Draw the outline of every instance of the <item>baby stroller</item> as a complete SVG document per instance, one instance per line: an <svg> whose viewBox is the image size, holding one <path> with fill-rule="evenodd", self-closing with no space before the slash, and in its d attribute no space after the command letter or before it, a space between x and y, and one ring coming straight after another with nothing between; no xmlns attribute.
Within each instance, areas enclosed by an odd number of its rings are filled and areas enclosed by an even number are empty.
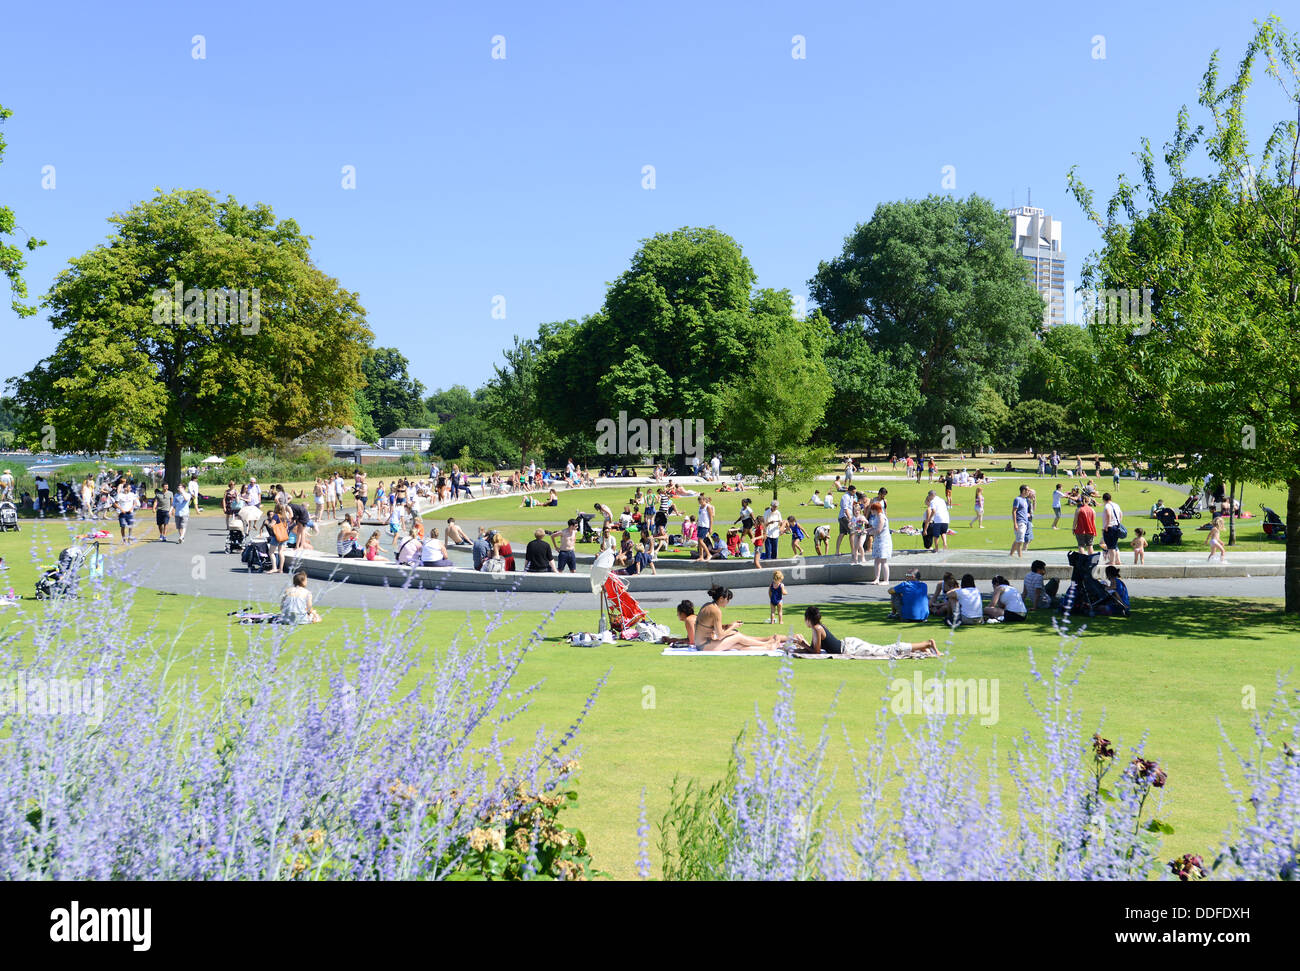
<svg viewBox="0 0 1300 971"><path fill-rule="evenodd" d="M617 632L619 636L626 639L637 623L645 619L646 614L639 604L627 591L628 580L611 572L606 577L602 586L602 606L607 616L610 629Z"/></svg>
<svg viewBox="0 0 1300 971"><path fill-rule="evenodd" d="M246 565L250 573L259 573L270 569L272 562L268 543L263 541L245 543L241 556L241 561Z"/></svg>
<svg viewBox="0 0 1300 971"><path fill-rule="evenodd" d="M228 554L242 551L245 543L245 535L242 523L238 516L229 516L227 520L227 535L224 546L224 552Z"/></svg>
<svg viewBox="0 0 1300 971"><path fill-rule="evenodd" d="M1073 569L1070 584L1065 593L1060 598L1058 610L1074 615L1092 616L1098 607L1110 600L1106 587L1093 575L1100 561L1100 553L1085 554L1079 551L1072 551L1066 555Z"/></svg>
<svg viewBox="0 0 1300 971"><path fill-rule="evenodd" d="M1173 544L1180 544L1183 540L1183 532L1179 524L1177 514L1169 507L1163 507L1156 511L1155 517L1163 529L1151 537L1151 543L1168 545Z"/></svg>
<svg viewBox="0 0 1300 971"><path fill-rule="evenodd" d="M47 568L35 583L35 595L38 600L75 594L80 580L103 577L103 557L98 540L87 544L68 547L60 553L57 565Z"/></svg>
<svg viewBox="0 0 1300 971"><path fill-rule="evenodd" d="M1192 518L1202 518L1201 503L1201 497L1199 493L1192 492L1186 499L1179 509L1177 515L1179 519Z"/></svg>
<svg viewBox="0 0 1300 971"><path fill-rule="evenodd" d="M1265 538L1286 540L1287 525L1276 511L1266 506L1261 506L1265 516L1262 526ZM0 516L3 516L3 507L0 505Z"/></svg>
<svg viewBox="0 0 1300 971"><path fill-rule="evenodd" d="M0 532L15 531L20 531L17 508L13 502L7 500L0 503Z"/></svg>

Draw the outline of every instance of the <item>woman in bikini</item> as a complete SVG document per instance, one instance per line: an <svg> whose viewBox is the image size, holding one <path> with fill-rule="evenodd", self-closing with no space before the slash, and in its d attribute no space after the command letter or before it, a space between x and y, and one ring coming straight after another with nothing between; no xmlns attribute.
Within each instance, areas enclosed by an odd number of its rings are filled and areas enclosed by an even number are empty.
<svg viewBox="0 0 1300 971"><path fill-rule="evenodd" d="M805 622L811 633L810 641L798 634L794 635L795 649L793 653L803 656L818 656L835 655L850 659L893 659L938 657L942 655L933 639L921 642L899 642L887 645L874 644L848 635L842 640L831 633L822 620L820 609L814 605L805 609Z"/></svg>
<svg viewBox="0 0 1300 971"><path fill-rule="evenodd" d="M694 646L701 651L761 650L768 651L779 649L784 642L784 635L776 634L763 638L750 637L739 632L740 622L722 623L722 609L730 603L734 592L716 584L707 592L710 602L702 607L695 622Z"/></svg>

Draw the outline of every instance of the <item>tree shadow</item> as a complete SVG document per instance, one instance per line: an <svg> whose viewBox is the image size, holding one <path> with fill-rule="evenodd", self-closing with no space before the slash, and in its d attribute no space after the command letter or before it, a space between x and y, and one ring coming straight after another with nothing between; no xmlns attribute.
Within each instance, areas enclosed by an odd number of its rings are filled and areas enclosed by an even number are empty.
<svg viewBox="0 0 1300 971"><path fill-rule="evenodd" d="M1101 616L1071 616L1071 628L1087 625L1089 635L1112 633L1127 636L1216 641L1261 640L1285 634L1300 635L1300 616L1285 615L1281 601L1199 597L1178 598L1134 598L1129 618ZM897 630L903 639L919 640L939 636L933 632L949 629L942 620L933 616L921 623L888 620L889 606L886 601L830 602L821 607L823 617L836 625L836 634L857 634L853 628L867 627ZM1063 617L1058 611L1033 611L1026 622L1010 625L1012 630L1040 630L1055 636L1051 619Z"/></svg>

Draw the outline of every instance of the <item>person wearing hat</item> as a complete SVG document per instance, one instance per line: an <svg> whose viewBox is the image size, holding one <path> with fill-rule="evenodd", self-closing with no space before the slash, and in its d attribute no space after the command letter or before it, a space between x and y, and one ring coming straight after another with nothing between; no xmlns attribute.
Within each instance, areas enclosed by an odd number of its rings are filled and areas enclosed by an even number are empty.
<svg viewBox="0 0 1300 971"><path fill-rule="evenodd" d="M14 497L14 488L15 480L10 469L6 468L0 476L0 500L8 501L12 501Z"/></svg>
<svg viewBox="0 0 1300 971"><path fill-rule="evenodd" d="M777 500L773 499L764 518L764 548L763 559L776 559L779 554L779 538L788 528L779 510Z"/></svg>
<svg viewBox="0 0 1300 971"><path fill-rule="evenodd" d="M890 619L918 622L924 622L930 616L929 598L926 586L921 580L920 569L913 569L906 574L904 579L889 589L891 604Z"/></svg>

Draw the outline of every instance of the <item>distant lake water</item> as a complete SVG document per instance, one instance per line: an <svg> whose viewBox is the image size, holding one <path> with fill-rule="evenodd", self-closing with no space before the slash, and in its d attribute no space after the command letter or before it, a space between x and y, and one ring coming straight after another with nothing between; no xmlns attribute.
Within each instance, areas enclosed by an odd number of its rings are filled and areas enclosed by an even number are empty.
<svg viewBox="0 0 1300 971"><path fill-rule="evenodd" d="M98 461L102 458L109 466L124 465L132 466L161 464L162 457L145 453L107 457L48 453L8 453L0 452L0 462L11 467L20 466L28 468L37 467L57 468L65 465Z"/></svg>

